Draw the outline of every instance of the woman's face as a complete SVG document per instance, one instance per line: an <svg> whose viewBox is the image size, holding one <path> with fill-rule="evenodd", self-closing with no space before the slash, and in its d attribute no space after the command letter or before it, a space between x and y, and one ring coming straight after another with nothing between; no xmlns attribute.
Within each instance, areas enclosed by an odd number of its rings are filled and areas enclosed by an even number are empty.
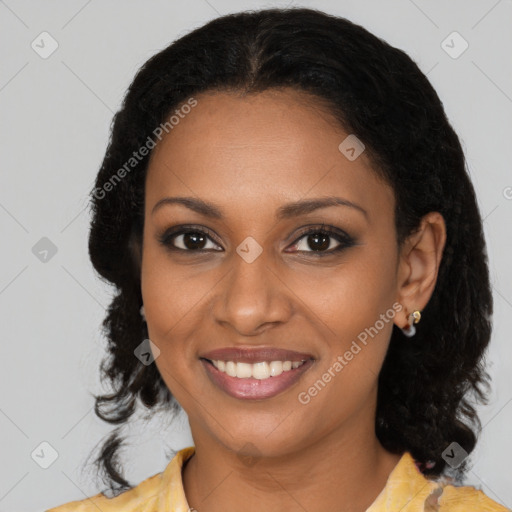
<svg viewBox="0 0 512 512"><path fill-rule="evenodd" d="M142 293L150 340L161 350L155 362L167 386L188 414L194 438L213 440L237 452L247 445L261 454L287 454L318 442L320 438L363 425L373 428L378 374L386 353L397 308L398 257L394 224L394 199L393 190L376 177L363 150L337 124L311 106L303 92L274 90L243 98L226 93L196 95L197 103L154 148L146 180L142 273ZM315 209L314 200L339 198L340 203ZM224 372L216 368L205 359L224 361ZM209 354L218 349L247 349L240 352ZM287 361L307 361L291 370ZM186 202L159 201L186 197Z"/></svg>

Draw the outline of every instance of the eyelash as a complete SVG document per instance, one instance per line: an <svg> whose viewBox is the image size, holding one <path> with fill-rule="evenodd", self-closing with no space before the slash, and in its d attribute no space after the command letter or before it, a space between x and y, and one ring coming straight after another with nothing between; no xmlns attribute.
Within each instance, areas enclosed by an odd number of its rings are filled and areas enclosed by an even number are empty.
<svg viewBox="0 0 512 512"><path fill-rule="evenodd" d="M342 231L335 228L323 224L319 226L307 228L301 232L292 244L294 247L303 238L307 235L314 234L321 234L326 235L337 240L341 244L336 247L327 251L297 251L300 253L309 253L316 257L322 257L332 255L354 245L356 240ZM202 253L211 252L211 249L198 249L194 250L178 248L172 245L173 239L180 235L194 233L200 233L208 236L214 243L218 245L215 241L215 235L209 229L195 226L179 226L165 232L161 235L157 237L159 242L171 251L175 252L192 253Z"/></svg>

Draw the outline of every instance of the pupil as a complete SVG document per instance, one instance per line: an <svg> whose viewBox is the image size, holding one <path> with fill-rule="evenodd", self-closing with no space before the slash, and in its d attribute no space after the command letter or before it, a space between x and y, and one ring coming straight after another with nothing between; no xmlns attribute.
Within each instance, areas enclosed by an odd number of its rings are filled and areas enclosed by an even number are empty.
<svg viewBox="0 0 512 512"><path fill-rule="evenodd" d="M308 240L309 245L311 249L316 250L321 250L328 249L329 245L329 236L325 234L317 233L319 234L315 234L309 235ZM315 247L315 244L319 244L319 240L321 240L320 245Z"/></svg>
<svg viewBox="0 0 512 512"><path fill-rule="evenodd" d="M200 246L202 242L204 243L205 236L199 233L188 233L184 234L184 245L189 249L200 249L203 247L200 247Z"/></svg>

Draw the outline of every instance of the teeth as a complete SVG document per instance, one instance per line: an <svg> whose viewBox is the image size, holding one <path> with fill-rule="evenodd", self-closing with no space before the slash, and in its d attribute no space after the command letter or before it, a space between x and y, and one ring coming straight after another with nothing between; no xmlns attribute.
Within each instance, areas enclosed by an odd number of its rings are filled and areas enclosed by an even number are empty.
<svg viewBox="0 0 512 512"><path fill-rule="evenodd" d="M238 362L236 365L236 376L240 378L248 378L252 376L252 365L250 364ZM219 363L221 362L220 360Z"/></svg>
<svg viewBox="0 0 512 512"><path fill-rule="evenodd" d="M305 360L301 361L283 361L261 362L253 363L255 364L229 361L215 360L211 363L220 371L227 374L232 377L243 378L253 378L261 380L278 376L284 372L295 369L304 364Z"/></svg>
<svg viewBox="0 0 512 512"><path fill-rule="evenodd" d="M236 377L236 365L234 362L230 361L229 360L226 364L225 373L232 377Z"/></svg>
<svg viewBox="0 0 512 512"><path fill-rule="evenodd" d="M252 366L252 377L258 379L262 380L270 377L270 368L268 363L266 362L260 362L249 366ZM237 375L238 377L238 372Z"/></svg>
<svg viewBox="0 0 512 512"><path fill-rule="evenodd" d="M283 373L283 363L280 361L274 361L270 363L270 375L273 376L277 376Z"/></svg>

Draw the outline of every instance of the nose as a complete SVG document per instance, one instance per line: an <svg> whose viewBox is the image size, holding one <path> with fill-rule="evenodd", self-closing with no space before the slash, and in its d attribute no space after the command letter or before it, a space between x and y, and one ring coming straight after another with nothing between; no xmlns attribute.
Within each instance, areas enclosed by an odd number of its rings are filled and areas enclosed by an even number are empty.
<svg viewBox="0 0 512 512"><path fill-rule="evenodd" d="M270 266L268 260L263 253L250 264L237 254L234 254L230 272L222 284L221 292L217 298L214 308L214 313L216 322L235 331L240 335L247 336L256 336L274 325L284 324L288 322L293 310L293 294L284 282L282 277L278 275L277 270Z"/></svg>

